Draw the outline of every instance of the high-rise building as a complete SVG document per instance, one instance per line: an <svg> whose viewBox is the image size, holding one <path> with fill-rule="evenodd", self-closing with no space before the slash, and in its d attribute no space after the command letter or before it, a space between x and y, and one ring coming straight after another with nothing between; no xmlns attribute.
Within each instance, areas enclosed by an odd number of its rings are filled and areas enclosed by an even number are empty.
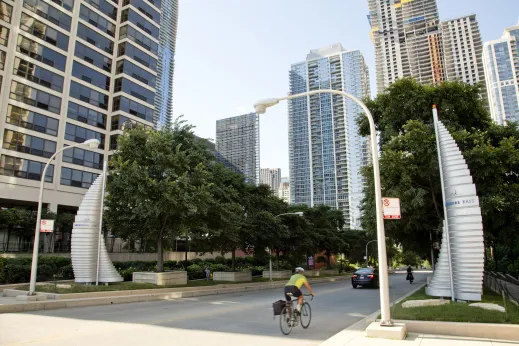
<svg viewBox="0 0 519 346"><path fill-rule="evenodd" d="M288 177L283 177L279 186L278 193L278 197L284 201L285 203L290 204L290 182Z"/></svg>
<svg viewBox="0 0 519 346"><path fill-rule="evenodd" d="M78 206L86 190L101 172L103 163L117 146L117 138L129 124L140 124L152 129L162 117L167 119L169 113L156 113L163 108L170 109L170 94L177 13L177 0L60 0L0 0L0 139L2 143L0 162L0 204L8 206L21 205L34 206L38 200L39 181L46 161L60 148L96 137L101 143L98 149L77 148L66 150L53 161L45 177L44 203L54 211Z"/></svg>
<svg viewBox="0 0 519 346"><path fill-rule="evenodd" d="M218 120L216 123L216 151L220 153L224 159L231 163L237 172L243 174L248 182L258 185L260 183L259 128L259 116L255 113L251 113L234 117Z"/></svg>
<svg viewBox="0 0 519 346"><path fill-rule="evenodd" d="M361 174L361 167L366 164L369 158L369 142L367 138L360 137L355 119L362 111L360 107L352 101L337 95L317 94L307 97L289 100L289 135L290 197L292 204L304 204L311 206L322 204L342 210L346 221L346 228L360 228L360 205L363 195L364 181ZM294 94L313 90L326 89L342 90L362 99L370 94L368 68L361 53L357 51L346 51L339 43L325 48L312 50L305 61L291 65L289 93Z"/></svg>
<svg viewBox="0 0 519 346"><path fill-rule="evenodd" d="M413 77L422 84L437 83L443 80L444 76L442 65L440 28L439 15L436 0L368 0L370 24L372 28L372 40L375 47L376 63L377 87L378 92L382 92L385 88L399 78Z"/></svg>
<svg viewBox="0 0 519 346"><path fill-rule="evenodd" d="M505 124L508 122L519 122L519 23L518 25L505 30L503 36L499 39L491 41L485 43L483 52L485 74L491 114L493 120L499 124Z"/></svg>
<svg viewBox="0 0 519 346"><path fill-rule="evenodd" d="M445 78L448 80L459 80L465 83L476 85L475 84L481 83L485 89L485 80L483 64L483 45L478 23L475 14L441 22L441 26L443 49Z"/></svg>
<svg viewBox="0 0 519 346"><path fill-rule="evenodd" d="M279 168L262 168L260 171L260 184L268 185L271 189L274 194L277 194L279 188L281 176L281 169Z"/></svg>

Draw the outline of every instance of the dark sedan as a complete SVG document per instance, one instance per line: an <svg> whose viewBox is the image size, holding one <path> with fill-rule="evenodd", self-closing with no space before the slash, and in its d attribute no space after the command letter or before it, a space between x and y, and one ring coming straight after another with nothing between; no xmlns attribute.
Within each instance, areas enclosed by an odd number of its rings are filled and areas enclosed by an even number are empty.
<svg viewBox="0 0 519 346"><path fill-rule="evenodd" d="M369 268L361 268L356 271L352 276L352 286L354 289L358 286L362 286L364 287L369 286L375 288L379 288L379 277L377 269Z"/></svg>

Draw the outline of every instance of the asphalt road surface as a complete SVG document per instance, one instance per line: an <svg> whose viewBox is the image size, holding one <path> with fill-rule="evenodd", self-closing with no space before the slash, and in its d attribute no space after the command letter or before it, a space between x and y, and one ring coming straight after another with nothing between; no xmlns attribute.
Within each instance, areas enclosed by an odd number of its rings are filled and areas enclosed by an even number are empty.
<svg viewBox="0 0 519 346"><path fill-rule="evenodd" d="M193 298L175 299L151 302L43 311L23 313L0 314L0 345L42 345L73 346L94 345L98 346L111 345L160 345L203 346L218 345L232 346L257 345L317 345L347 327L379 309L379 290L368 288L353 289L349 281L317 284L313 287L317 297L310 303L312 310L312 320L309 329L294 328L289 336L282 335L279 328L279 317L273 318L271 304L275 301L283 298L281 289ZM390 274L390 300L399 298L426 281L427 273L415 273L415 282L412 286L405 279L405 274Z"/></svg>

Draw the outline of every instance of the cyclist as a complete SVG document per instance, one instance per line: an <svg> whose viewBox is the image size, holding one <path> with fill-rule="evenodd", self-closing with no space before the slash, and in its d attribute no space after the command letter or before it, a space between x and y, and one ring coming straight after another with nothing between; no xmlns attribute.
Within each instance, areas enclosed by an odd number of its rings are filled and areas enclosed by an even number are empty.
<svg viewBox="0 0 519 346"><path fill-rule="evenodd" d="M300 289L304 284L305 286L312 296L316 296L304 275L304 269L298 266L295 270L296 274L292 275L288 282L285 286L284 291L286 300L290 302L292 297L288 295L289 293L293 296L298 298L298 304L296 309L296 313L300 313L303 302L303 297L302 293Z"/></svg>

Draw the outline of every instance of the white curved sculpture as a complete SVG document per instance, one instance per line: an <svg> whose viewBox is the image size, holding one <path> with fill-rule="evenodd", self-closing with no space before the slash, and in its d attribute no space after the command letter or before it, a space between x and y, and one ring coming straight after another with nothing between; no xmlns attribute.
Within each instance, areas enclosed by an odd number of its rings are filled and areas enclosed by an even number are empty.
<svg viewBox="0 0 519 346"><path fill-rule="evenodd" d="M101 239L101 244L99 244L99 226L100 214L102 206L103 190L103 178L106 174L101 174L95 181L88 190L82 201L75 218L75 222L73 226L71 244L71 258L76 283L91 283L99 281L105 283L124 281L113 265L108 255L104 242L104 238ZM99 258L99 276L97 279L97 268Z"/></svg>
<svg viewBox="0 0 519 346"><path fill-rule="evenodd" d="M432 279L426 290L427 294L432 296L449 297L455 300L480 301L483 289L484 263L484 244L482 219L478 196L470 172L462 154L454 140L443 124L438 120L435 108L433 112L437 140L444 207L444 212L447 221L444 223L441 248L437 266Z"/></svg>

